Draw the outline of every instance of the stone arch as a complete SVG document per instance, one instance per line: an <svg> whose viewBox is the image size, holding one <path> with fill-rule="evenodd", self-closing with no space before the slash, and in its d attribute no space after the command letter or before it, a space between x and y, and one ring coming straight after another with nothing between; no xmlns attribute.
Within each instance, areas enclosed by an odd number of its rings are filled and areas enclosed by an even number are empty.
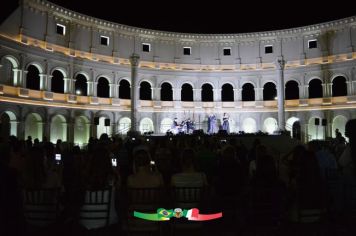
<svg viewBox="0 0 356 236"><path fill-rule="evenodd" d="M26 88L36 90L40 90L41 88L41 81L40 76L41 72L39 69L41 67L36 66L36 64L29 64L27 68L28 73L26 75Z"/></svg>
<svg viewBox="0 0 356 236"><path fill-rule="evenodd" d="M207 83L202 84L201 87L201 100L204 102L210 102L214 101L214 87L211 85L212 84L207 82Z"/></svg>
<svg viewBox="0 0 356 236"><path fill-rule="evenodd" d="M74 78L77 78L78 75L82 75L86 78L87 82L92 80L90 78L92 77L85 71L76 71L78 72L74 73Z"/></svg>
<svg viewBox="0 0 356 236"><path fill-rule="evenodd" d="M18 59L11 55L6 55L2 57L1 60L2 67L0 67L0 72L1 72L0 76L2 79L2 81L1 82L6 85L13 86L17 85L19 83L19 79L17 71L14 71L19 68L19 64Z"/></svg>
<svg viewBox="0 0 356 236"><path fill-rule="evenodd" d="M267 132L269 134L273 134L276 130L277 132L278 127L278 123L276 119L272 117L269 117L264 120L262 130L263 132Z"/></svg>
<svg viewBox="0 0 356 236"><path fill-rule="evenodd" d="M38 141L42 141L43 133L43 120L41 116L37 113L31 112L33 113L28 113L25 120L25 138L26 140L28 136L31 136L33 140L37 138L40 140Z"/></svg>
<svg viewBox="0 0 356 236"><path fill-rule="evenodd" d="M97 97L108 98L110 97L110 79L109 79L106 77L100 76L102 77L98 77L97 82Z"/></svg>
<svg viewBox="0 0 356 236"><path fill-rule="evenodd" d="M152 83L146 80L141 80L139 84L139 99L142 100L152 100Z"/></svg>
<svg viewBox="0 0 356 236"><path fill-rule="evenodd" d="M250 117L243 119L242 126L242 130L246 133L253 133L257 132L257 127L256 120L253 118Z"/></svg>
<svg viewBox="0 0 356 236"><path fill-rule="evenodd" d="M335 132L336 129L339 129L339 131L346 139L345 134L345 126L348 120L344 115L338 115L334 117L332 121L332 137L334 138L336 137Z"/></svg>
<svg viewBox="0 0 356 236"><path fill-rule="evenodd" d="M295 80L290 80L285 83L285 98L286 100L299 99L299 83Z"/></svg>
<svg viewBox="0 0 356 236"><path fill-rule="evenodd" d="M162 89L160 91L161 95L161 101L173 101L173 88L171 84L172 83L165 82L163 83L162 83L160 88Z"/></svg>
<svg viewBox="0 0 356 236"><path fill-rule="evenodd" d="M131 127L131 119L127 117L122 117L119 121L119 127L118 132L121 134L127 134L128 130L129 131Z"/></svg>
<svg viewBox="0 0 356 236"><path fill-rule="evenodd" d="M52 116L51 120L50 135L50 140L52 143L56 143L58 139L60 139L64 142L68 141L67 140L67 121L65 116L60 114L55 114L57 115Z"/></svg>
<svg viewBox="0 0 356 236"><path fill-rule="evenodd" d="M309 85L308 90L309 88L309 98L321 98L323 97L322 80L319 78L315 77L315 78L309 80L308 85Z"/></svg>
<svg viewBox="0 0 356 236"><path fill-rule="evenodd" d="M76 145L83 146L88 142L90 135L90 120L84 115L78 115L80 116L76 116L74 120L74 144Z"/></svg>
<svg viewBox="0 0 356 236"><path fill-rule="evenodd" d="M51 80L51 91L53 92L60 93L64 93L64 88L65 84L64 82L65 74L63 74L62 70L56 70L58 69L54 70L53 70L51 74L53 76Z"/></svg>
<svg viewBox="0 0 356 236"><path fill-rule="evenodd" d="M130 81L124 78L122 79L120 79L119 84L119 98L122 99L130 99L131 95L131 88Z"/></svg>
<svg viewBox="0 0 356 236"><path fill-rule="evenodd" d="M293 117L291 117L287 119L285 129L290 132L291 137L295 138L299 140L301 140L302 135L301 134L301 122L300 118L292 116Z"/></svg>
<svg viewBox="0 0 356 236"><path fill-rule="evenodd" d="M191 83L183 83L181 87L181 101L194 101L194 95L193 90L194 88Z"/></svg>
<svg viewBox="0 0 356 236"><path fill-rule="evenodd" d="M109 76L105 74L101 74L99 75L95 78L95 82L97 82L98 83L101 78L105 78L108 82L109 84L112 83L112 79L111 76Z"/></svg>
<svg viewBox="0 0 356 236"><path fill-rule="evenodd" d="M14 69L20 68L19 67L20 64L17 58L15 56L11 55L4 55L1 59L1 61L6 60L8 60L11 64Z"/></svg>
<svg viewBox="0 0 356 236"><path fill-rule="evenodd" d="M242 101L255 101L255 88L254 84L250 83L251 82L247 82L242 84L242 88L241 93L242 93L241 98L242 96Z"/></svg>
<svg viewBox="0 0 356 236"><path fill-rule="evenodd" d="M141 133L150 132L150 131L154 131L154 127L153 122L150 118L146 117L142 119L141 119L140 123L140 127L139 129Z"/></svg>
<svg viewBox="0 0 356 236"><path fill-rule="evenodd" d="M230 102L234 101L234 86L230 83L224 83L221 88L221 101L225 101Z"/></svg>
<svg viewBox="0 0 356 236"><path fill-rule="evenodd" d="M0 114L0 137L7 139L10 135L17 136L17 120L16 115L14 112L7 110L1 113Z"/></svg>
<svg viewBox="0 0 356 236"><path fill-rule="evenodd" d="M334 76L332 80L332 95L333 97L340 96L347 96L347 78L344 76Z"/></svg>
<svg viewBox="0 0 356 236"><path fill-rule="evenodd" d="M276 84L273 82L265 82L263 86L263 99L264 101L275 100L275 99L277 96L277 91Z"/></svg>
<svg viewBox="0 0 356 236"><path fill-rule="evenodd" d="M170 118L165 118L161 120L160 127L160 133L161 133L165 134L168 130L172 128L173 120Z"/></svg>
<svg viewBox="0 0 356 236"><path fill-rule="evenodd" d="M42 64L41 64L38 62L30 62L30 64L29 62L26 66L27 71L28 69L31 65L36 67L39 72L39 74L43 74L44 72L44 70Z"/></svg>
<svg viewBox="0 0 356 236"><path fill-rule="evenodd" d="M67 70L64 68L59 66L55 66L57 67L52 68L50 72L50 74L54 74L52 73L57 70L58 71L60 71L63 75L64 78L67 78L68 76Z"/></svg>
<svg viewBox="0 0 356 236"><path fill-rule="evenodd" d="M117 84L119 85L121 81L126 80L130 85L131 87L131 79L129 77L123 76L125 77L121 77L117 80Z"/></svg>
<svg viewBox="0 0 356 236"><path fill-rule="evenodd" d="M86 75L82 73L77 73L75 77L75 93L78 95L87 96L88 92L88 86L87 81L88 83L88 77L86 77Z"/></svg>

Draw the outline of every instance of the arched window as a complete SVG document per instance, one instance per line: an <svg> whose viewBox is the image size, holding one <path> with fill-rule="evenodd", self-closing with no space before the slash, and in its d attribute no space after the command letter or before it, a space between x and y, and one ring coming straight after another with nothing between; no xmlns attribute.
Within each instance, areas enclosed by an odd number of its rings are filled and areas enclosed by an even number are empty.
<svg viewBox="0 0 356 236"><path fill-rule="evenodd" d="M26 88L36 90L40 90L40 80L39 71L37 67L33 65L30 65L27 70L28 70L27 76L26 79Z"/></svg>
<svg viewBox="0 0 356 236"><path fill-rule="evenodd" d="M110 96L109 87L109 83L107 79L103 77L100 77L98 81L97 88L97 96L100 97L105 98L109 98Z"/></svg>
<svg viewBox="0 0 356 236"><path fill-rule="evenodd" d="M152 100L152 92L150 83L149 83L145 81L143 81L142 83L141 81L140 88L140 100Z"/></svg>
<svg viewBox="0 0 356 236"><path fill-rule="evenodd" d="M292 80L291 80L287 82L285 86L285 99L288 100L299 99L299 86L297 82Z"/></svg>
<svg viewBox="0 0 356 236"><path fill-rule="evenodd" d="M263 90L263 99L264 101L275 100L276 96L277 96L277 92L275 84L271 82L268 82L264 85Z"/></svg>
<svg viewBox="0 0 356 236"><path fill-rule="evenodd" d="M251 83L247 83L242 86L242 101L255 101L255 94L254 87Z"/></svg>
<svg viewBox="0 0 356 236"><path fill-rule="evenodd" d="M338 76L334 78L332 82L332 95L333 97L340 96L347 96L347 88L346 81L345 77L341 76Z"/></svg>
<svg viewBox="0 0 356 236"><path fill-rule="evenodd" d="M13 68L14 70L13 65L9 59L8 58L4 58L1 63L2 65L0 68L0 76L2 84L12 86L13 84L13 74L14 76Z"/></svg>
<svg viewBox="0 0 356 236"><path fill-rule="evenodd" d="M119 84L119 98L122 99L130 99L130 84L127 80L123 79L122 79Z"/></svg>
<svg viewBox="0 0 356 236"><path fill-rule="evenodd" d="M76 77L75 86L75 92L77 95L86 96L87 96L87 79L84 75L80 74L79 73Z"/></svg>
<svg viewBox="0 0 356 236"><path fill-rule="evenodd" d="M161 101L173 101L173 93L171 84L170 84L166 82L161 85Z"/></svg>
<svg viewBox="0 0 356 236"><path fill-rule="evenodd" d="M309 98L322 98L323 94L322 89L322 81L319 79L312 79L309 83Z"/></svg>
<svg viewBox="0 0 356 236"><path fill-rule="evenodd" d="M213 89L212 85L208 84L204 84L202 85L201 98L203 102L212 102L213 100Z"/></svg>
<svg viewBox="0 0 356 236"><path fill-rule="evenodd" d="M181 94L181 101L193 101L193 89L191 85L186 83L182 85Z"/></svg>
<svg viewBox="0 0 356 236"><path fill-rule="evenodd" d="M57 93L64 93L64 78L63 74L59 70L55 70L54 72L53 70L52 76L53 76L51 80L51 91Z"/></svg>
<svg viewBox="0 0 356 236"><path fill-rule="evenodd" d="M222 87L221 94L221 98L224 103L224 101L229 102L234 101L234 95L233 86L230 84L224 84Z"/></svg>

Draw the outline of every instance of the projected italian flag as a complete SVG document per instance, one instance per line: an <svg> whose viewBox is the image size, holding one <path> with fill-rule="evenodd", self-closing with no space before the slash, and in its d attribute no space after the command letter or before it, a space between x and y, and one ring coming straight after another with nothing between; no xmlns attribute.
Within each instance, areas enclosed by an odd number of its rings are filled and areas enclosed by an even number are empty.
<svg viewBox="0 0 356 236"><path fill-rule="evenodd" d="M177 208L168 210L161 208L157 210L157 213L145 213L134 211L134 215L135 217L147 220L154 221L165 221L170 220L171 217L179 218L184 217L191 221L205 221L210 220L217 219L222 217L222 212L211 214L201 214L199 213L199 209L195 208L189 209L189 210Z"/></svg>

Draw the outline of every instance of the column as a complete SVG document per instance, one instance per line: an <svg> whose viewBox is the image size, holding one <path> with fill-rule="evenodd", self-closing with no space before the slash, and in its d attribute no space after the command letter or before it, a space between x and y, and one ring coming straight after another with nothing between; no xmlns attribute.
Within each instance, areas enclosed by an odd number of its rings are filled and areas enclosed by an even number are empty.
<svg viewBox="0 0 356 236"><path fill-rule="evenodd" d="M255 92L255 101L263 101L263 88L254 88Z"/></svg>
<svg viewBox="0 0 356 236"><path fill-rule="evenodd" d="M193 101L196 102L200 102L201 100L201 94L202 90L201 88L195 89L193 87Z"/></svg>
<svg viewBox="0 0 356 236"><path fill-rule="evenodd" d="M15 69L12 69L13 73L13 86L16 87L21 85L21 70L17 68L13 68Z"/></svg>
<svg viewBox="0 0 356 236"><path fill-rule="evenodd" d="M298 86L299 90L299 99L304 99L305 97L305 86L304 85L300 85Z"/></svg>
<svg viewBox="0 0 356 236"><path fill-rule="evenodd" d="M93 82L91 81L87 81L87 96L93 96L94 92L93 93L94 89L93 86Z"/></svg>
<svg viewBox="0 0 356 236"><path fill-rule="evenodd" d="M47 139L49 142L51 137L50 136L51 126L51 122L49 119L44 122L43 123L43 136L47 138Z"/></svg>
<svg viewBox="0 0 356 236"><path fill-rule="evenodd" d="M347 96L352 96L353 95L352 90L352 81L346 81L347 91Z"/></svg>
<svg viewBox="0 0 356 236"><path fill-rule="evenodd" d="M152 98L153 101L161 101L161 87L155 87L157 88L152 88L153 95Z"/></svg>
<svg viewBox="0 0 356 236"><path fill-rule="evenodd" d="M301 124L301 136L302 142L307 143L309 141L308 128L308 123L304 124Z"/></svg>
<svg viewBox="0 0 356 236"><path fill-rule="evenodd" d="M109 97L111 98L116 97L115 92L115 84L113 83L109 83Z"/></svg>
<svg viewBox="0 0 356 236"><path fill-rule="evenodd" d="M70 79L71 88L70 89L70 93L72 94L76 94L75 85L76 79Z"/></svg>
<svg viewBox="0 0 356 236"><path fill-rule="evenodd" d="M284 87L285 87L284 82L284 71L285 61L282 59L278 59L276 63L277 67L278 85L277 91L278 103L278 124L279 130L284 131L285 129L285 117L284 98L284 92L285 94Z"/></svg>
<svg viewBox="0 0 356 236"><path fill-rule="evenodd" d="M70 78L63 78L64 82L64 93L69 93L70 91Z"/></svg>
<svg viewBox="0 0 356 236"><path fill-rule="evenodd" d="M213 94L214 98L213 100L217 102L220 102L221 100L221 93L222 89L220 88L216 88L218 89L213 89Z"/></svg>
<svg viewBox="0 0 356 236"><path fill-rule="evenodd" d="M53 76L51 75L50 74L47 78L47 87L46 91L51 92L52 82L52 80Z"/></svg>
<svg viewBox="0 0 356 236"><path fill-rule="evenodd" d="M237 101L242 101L242 93L243 89L241 88L237 88L239 89L234 89L234 97L236 95L235 101L237 97Z"/></svg>
<svg viewBox="0 0 356 236"><path fill-rule="evenodd" d="M26 119L24 118L19 118L18 124L17 127L17 133L16 137L17 136L19 140L26 140L27 136L25 139L25 123Z"/></svg>
<svg viewBox="0 0 356 236"><path fill-rule="evenodd" d="M27 70L23 70L22 73L22 87L25 88L26 88L27 84L27 75L28 71Z"/></svg>
<svg viewBox="0 0 356 236"><path fill-rule="evenodd" d="M67 123L63 123L65 124L64 125L66 124L67 126L67 142L70 143L74 143L74 123L73 119L69 119Z"/></svg>
<svg viewBox="0 0 356 236"><path fill-rule="evenodd" d="M40 78L40 90L47 90L47 75L45 74L39 74Z"/></svg>
<svg viewBox="0 0 356 236"><path fill-rule="evenodd" d="M95 97L97 97L97 86L98 82L93 82L92 85L93 92L92 90L93 94L91 94Z"/></svg>
<svg viewBox="0 0 356 236"><path fill-rule="evenodd" d="M172 88L173 92L173 101L179 101L180 103L181 99L181 88Z"/></svg>
<svg viewBox="0 0 356 236"><path fill-rule="evenodd" d="M131 131L134 132L136 131L136 111L137 113L136 100L137 96L136 91L136 83L138 75L138 70L139 60L140 58L138 54L133 53L130 57L131 71Z"/></svg>

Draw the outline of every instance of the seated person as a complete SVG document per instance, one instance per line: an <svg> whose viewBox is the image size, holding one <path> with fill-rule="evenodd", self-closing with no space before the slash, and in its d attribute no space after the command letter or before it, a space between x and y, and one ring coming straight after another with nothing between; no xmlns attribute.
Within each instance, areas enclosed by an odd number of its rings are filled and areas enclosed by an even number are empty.
<svg viewBox="0 0 356 236"><path fill-rule="evenodd" d="M194 149L185 149L181 154L181 172L173 175L171 181L171 185L175 187L202 187L207 185L207 179L205 173L201 172L196 172L194 164L195 154L193 150Z"/></svg>
<svg viewBox="0 0 356 236"><path fill-rule="evenodd" d="M146 150L142 149L140 150L136 150L133 155L134 164L133 169L134 173L129 176L127 182L127 186L133 188L157 188L163 186L163 179L161 175L157 172L153 172L151 169L150 161L151 161L150 155Z"/></svg>

